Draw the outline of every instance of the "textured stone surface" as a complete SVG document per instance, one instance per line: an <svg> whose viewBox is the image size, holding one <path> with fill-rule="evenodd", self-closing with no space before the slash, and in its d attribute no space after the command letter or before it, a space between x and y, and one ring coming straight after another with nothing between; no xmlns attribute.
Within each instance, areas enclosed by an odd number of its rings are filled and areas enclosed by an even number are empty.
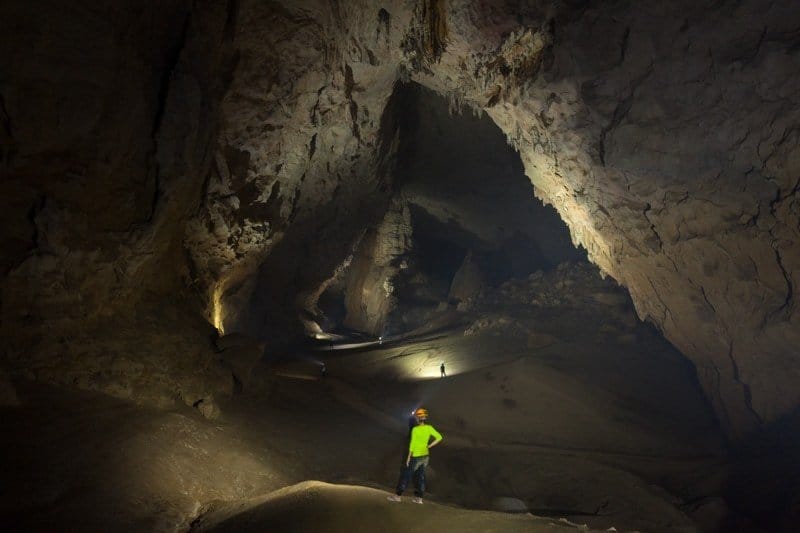
<svg viewBox="0 0 800 533"><path fill-rule="evenodd" d="M212 173L209 191L199 216L190 223L187 241L199 283L212 301L207 313L220 329L282 334L297 329L294 310L314 306L314 294L346 258L368 224L380 221L389 204L387 189L393 145L391 106L385 112L397 76L395 63L381 64L375 59L399 48L399 36L366 1L337 4L302 2L284 6L253 1L240 3L235 44L241 57L223 106L224 128L217 147L217 172Z"/></svg>
<svg viewBox="0 0 800 533"><path fill-rule="evenodd" d="M440 58L428 58L428 67L415 73L415 79L442 92L456 92L452 98L486 110L517 147L538 195L556 207L577 241L587 248L590 259L629 288L642 318L651 319L696 364L700 378L723 423L735 434L774 418L798 403L797 393L790 384L796 379L798 316L794 311L798 250L796 173L792 174L792 114L798 86L788 73L796 70L797 56L791 52L792 33L798 26L798 14L784 5L750 1L719 17L705 6L678 3L663 5L637 3L635 10L612 4L553 13L534 9L515 18L481 3L453 4L448 9L448 44Z"/></svg>
<svg viewBox="0 0 800 533"><path fill-rule="evenodd" d="M411 215L408 204L400 199L394 201L383 219L374 230L367 233L359 247L358 253L351 264L348 273L347 291L344 300L347 312L343 324L349 327L377 335L382 333L389 313L395 304L393 278L403 268L402 257L410 249L412 237Z"/></svg>
<svg viewBox="0 0 800 533"><path fill-rule="evenodd" d="M226 3L173 1L153 4L134 1L99 4L92 2L53 2L43 6L26 2L3 2L0 12L5 38L0 46L0 96L3 127L1 172L4 222L0 235L3 244L2 321L3 354L12 373L159 403L182 397L187 401L217 387L218 368L207 340L210 328L197 319L196 303L185 289L188 277L181 247L185 221L198 205L210 159L207 146L216 136L219 104L233 57L228 43L234 19Z"/></svg>
<svg viewBox="0 0 800 533"><path fill-rule="evenodd" d="M446 99L416 84L407 84L397 89L399 140L392 203L383 220L358 241L353 259L340 264L341 272L329 286L322 322L331 327L337 327L335 318L324 313L336 313L336 306L328 305L343 292L346 317L340 322L348 327L377 335L388 332L394 335L424 324L436 307L472 297L484 286L496 286L510 277L525 277L534 269L550 268L563 261L585 259L585 254L571 244L568 230L555 211L533 197L533 187L523 171L519 156L507 143L503 134L487 116L454 112ZM486 269L480 280L467 280L475 270ZM459 273L460 267L468 258L468 269Z"/></svg>
<svg viewBox="0 0 800 533"><path fill-rule="evenodd" d="M302 331L296 313L312 313L318 293L352 252L366 228L382 220L391 202L397 136L392 96L397 80L413 80L449 98L453 105L487 113L517 149L538 197L554 206L594 263L629 289L640 316L654 322L695 365L703 387L730 434L740 434L798 407L800 320L796 305L800 274L798 110L800 13L791 2L559 2L422 1L168 2L155 6L132 0L124 3L52 2L45 11L26 1L3 3L4 42L0 46L0 133L3 180L2 337L14 373L42 367L57 375L64 359L91 369L91 357L63 348L100 316L131 316L136 301L179 302L180 313L201 313L221 331L246 331L274 342Z"/></svg>
<svg viewBox="0 0 800 533"><path fill-rule="evenodd" d="M473 258L472 251L468 252L453 279L450 289L448 297L458 301L465 301L479 294L485 283L484 277L479 266Z"/></svg>

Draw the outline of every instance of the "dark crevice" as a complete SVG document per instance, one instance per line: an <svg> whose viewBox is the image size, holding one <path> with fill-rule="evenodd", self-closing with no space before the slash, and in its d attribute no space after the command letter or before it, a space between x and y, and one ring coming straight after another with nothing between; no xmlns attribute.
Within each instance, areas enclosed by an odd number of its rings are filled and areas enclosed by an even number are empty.
<svg viewBox="0 0 800 533"><path fill-rule="evenodd" d="M752 397L750 387L748 384L741 381L739 369L733 353L733 342L729 342L727 354L731 364L734 381L742 387L743 397L744 403L746 407L758 423L759 425L763 425L763 420L755 410L752 405Z"/></svg>
<svg viewBox="0 0 800 533"><path fill-rule="evenodd" d="M3 131L8 138L13 138L12 130L11 125L11 121L6 108L5 104L5 100L2 94L0 94L0 125Z"/></svg>
<svg viewBox="0 0 800 533"><path fill-rule="evenodd" d="M33 233L31 237L32 249L35 249L39 247L39 227L36 221L37 216L44 208L46 201L46 195L40 195L28 211L27 218L33 229Z"/></svg>
<svg viewBox="0 0 800 533"><path fill-rule="evenodd" d="M4 97L0 93L0 164L9 165L11 161L12 157L13 136L10 118L6 109Z"/></svg>
<svg viewBox="0 0 800 533"><path fill-rule="evenodd" d="M25 250L20 250L20 254L8 254L0 262L2 269L0 272L4 276L22 265L32 253L40 253L47 250L38 250L40 243L40 238L39 225L36 220L37 216L44 208L46 201L46 195L40 195L27 211L26 218L31 227L30 241Z"/></svg>
<svg viewBox="0 0 800 533"><path fill-rule="evenodd" d="M794 288L791 276L784 264L779 248L775 247L774 249L775 253L776 261L781 271L787 286L787 292L783 303L777 311L789 310L793 309Z"/></svg>
<svg viewBox="0 0 800 533"><path fill-rule="evenodd" d="M705 291L704 287L700 286L699 285L699 289L703 298L707 305L711 308L711 309L715 316L717 313L715 306L711 303Z"/></svg>
<svg viewBox="0 0 800 533"><path fill-rule="evenodd" d="M715 365L711 363L711 368L713 369L716 379L715 386L713 390L716 394L716 398L714 399L714 403L722 407L716 410L716 415L722 425L725 427L732 428L732 423L728 408L722 398L722 392L721 388L722 378L719 368Z"/></svg>
<svg viewBox="0 0 800 533"><path fill-rule="evenodd" d="M575 516L573 517L584 516L588 517L595 516L611 516L608 514L599 513L608 505L607 501L594 512L590 511L573 509L551 508L540 508L530 509L527 511L538 516L560 517L567 516Z"/></svg>
<svg viewBox="0 0 800 533"><path fill-rule="evenodd" d="M768 231L772 241L772 245L775 255L776 262L781 272L787 287L786 294L783 302L777 310L769 314L769 319L780 312L791 312L794 306L794 286L791 275L784 264L780 249L777 244L778 240L771 227ZM784 195L782 194L780 188L776 193L774 198L770 201L769 206L771 215L777 219L777 204L795 195L800 187L800 179L798 179L791 191ZM788 136L784 133L784 139ZM778 144L782 144L783 138Z"/></svg>
<svg viewBox="0 0 800 533"><path fill-rule="evenodd" d="M763 423L762 419L752 406L752 396L750 386L741 380L739 368L734 356L733 349L733 341L728 340L728 346L727 355L730 362L734 381L742 387L743 399L745 406L759 424ZM709 299L703 287L695 283L690 279L690 283L698 289L706 304L711 310L716 318L718 314L716 309ZM723 327L726 338L730 339L730 335L726 328Z"/></svg>
<svg viewBox="0 0 800 533"><path fill-rule="evenodd" d="M317 99L315 103L310 112L310 121L312 126L318 126L318 121L317 117L321 95L326 86L324 85L317 90Z"/></svg>
<svg viewBox="0 0 800 533"><path fill-rule="evenodd" d="M154 167L152 171L153 175L153 191L148 214L145 220L148 223L152 221L155 215L161 192L160 181L160 168L156 157L153 158L154 163Z"/></svg>
<svg viewBox="0 0 800 533"><path fill-rule="evenodd" d="M407 89L407 86L397 81L394 86L390 97L383 111L380 119L377 138L378 138L378 178L383 179L389 176L393 168L394 142L398 134L400 119L402 112L402 104L405 97L404 93Z"/></svg>
<svg viewBox="0 0 800 533"><path fill-rule="evenodd" d="M628 95L619 103L615 109L610 123L601 130L598 150L601 163L604 167L606 164L606 137L608 133L619 125L625 117L631 108L636 90L641 83L652 73L653 68L651 64L644 73L632 81Z"/></svg>
<svg viewBox="0 0 800 533"><path fill-rule="evenodd" d="M161 183L160 168L158 160L158 136L167 104L170 82L176 68L181 52L185 47L192 10L188 10L184 16L179 37L167 53L167 60L161 75L157 99L156 111L151 131L154 155L153 160L154 167L152 171L153 175L153 194L149 212L145 222L151 222L156 212L161 192Z"/></svg>
<svg viewBox="0 0 800 533"><path fill-rule="evenodd" d="M629 43L630 31L630 27L626 27L622 39L621 44L619 64L621 65L625 60Z"/></svg>
<svg viewBox="0 0 800 533"><path fill-rule="evenodd" d="M239 8L239 0L229 0L228 5L227 3L226 19L223 36L225 41L231 41L234 39L236 31Z"/></svg>
<svg viewBox="0 0 800 533"><path fill-rule="evenodd" d="M167 51L165 65L161 75L157 99L157 106L151 133L154 138L159 131L165 110L171 80L179 59L181 53L184 48L186 43L191 16L190 9L185 15L182 23L179 37Z"/></svg>
<svg viewBox="0 0 800 533"><path fill-rule="evenodd" d="M656 243L653 243L653 239L647 239L646 243L651 250L655 252L663 251L663 240L658 232L655 227L654 223L649 219L648 213L652 208L650 203L647 203L643 211L643 215L650 225L650 229L652 233L655 238Z"/></svg>
<svg viewBox="0 0 800 533"><path fill-rule="evenodd" d="M768 28L765 26L763 29L755 46L750 54L735 59L745 65L752 63L759 54L764 43L767 35Z"/></svg>
<svg viewBox="0 0 800 533"><path fill-rule="evenodd" d="M315 133L312 137L309 146L309 155L308 157L310 161L313 157L316 151L316 146L317 134Z"/></svg>
<svg viewBox="0 0 800 533"><path fill-rule="evenodd" d="M417 3L414 9L414 29L405 35L401 43L401 49L409 60L412 70L420 71L432 74L428 66L438 61L446 48L448 31L447 25L445 0L424 0Z"/></svg>
<svg viewBox="0 0 800 533"><path fill-rule="evenodd" d="M352 96L352 93L355 86L355 83L352 69L349 64L345 64L345 96L349 103L349 108L352 125L352 133L357 140L361 141L360 132L358 124L358 106Z"/></svg>
<svg viewBox="0 0 800 533"><path fill-rule="evenodd" d="M299 202L301 197L301 193L302 185L305 179L306 173L303 173L300 179L300 182L295 190L295 193L293 197L291 207L290 214L288 218L287 223L291 223L297 217L299 209L298 210Z"/></svg>
<svg viewBox="0 0 800 533"><path fill-rule="evenodd" d="M378 12L378 25L376 31L376 40L380 38L381 34L383 34L386 44L388 44L390 30L391 20L391 15L386 9L382 8Z"/></svg>

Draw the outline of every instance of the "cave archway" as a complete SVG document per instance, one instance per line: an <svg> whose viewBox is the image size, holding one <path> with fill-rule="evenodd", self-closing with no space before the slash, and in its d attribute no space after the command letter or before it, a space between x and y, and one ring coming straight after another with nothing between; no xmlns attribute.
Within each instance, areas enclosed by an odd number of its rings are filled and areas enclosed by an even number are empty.
<svg viewBox="0 0 800 533"><path fill-rule="evenodd" d="M578 515L661 516L666 524L688 524L684 513L724 525L728 506L752 511L762 529L796 526L797 448L783 452L798 434L800 317L800 167L798 18L796 2L757 0L731 2L443 1L178 1L164 3L6 0L0 6L0 21L10 21L0 52L0 227L0 401L14 428L38 426L36 447L24 430L8 441L6 460L18 470L20 511L35 519L84 518L85 508L112 509L83 499L86 489L105 495L108 485L125 489L147 463L153 480L167 481L148 509L132 491L126 507L144 513L128 524L195 516L198 502L241 497L242 477L229 476L229 491L216 492L204 473L163 468L147 436L126 450L116 438L104 443L123 484L73 475L89 427L115 437L118 420L146 416L135 406L104 408L122 398L166 410L186 404L197 411L167 414L178 445L157 454L168 461L185 445L183 429L220 415L220 405L272 384L268 356L307 333L346 325L376 335L464 321L458 335L422 341L408 352L391 343L369 347L366 374L384 364L378 385L436 392L434 412L473 449L472 434L500 435L503 444L532 443L572 451L582 446L633 455L652 452L662 459L720 449L721 434L694 379L698 379L725 434L740 444L757 429L770 429L747 464L737 463L730 483L696 483L694 462L670 488L686 497L680 510L619 469L588 470L562 487L558 503L582 500ZM444 178L424 149L437 149L437 116L446 106L463 111L464 126L442 126L453 144L467 146L477 126L503 132L485 142L498 152L516 150L526 179L495 190L480 181L480 150L464 151L442 167L464 167L458 182ZM554 208L590 261L565 267L549 234L532 235L526 230L545 226L473 201L489 192L506 205L528 198L532 193ZM403 136L402 83L407 91L437 95L435 107L416 115L421 135ZM523 492L542 504L575 462L552 463L546 492L528 484ZM339 412L330 401L321 438L338 437L341 449L351 445L350 434L336 434ZM275 472L229 458L230 473L244 467L277 490ZM282 450L313 442L293 431L269 432L268 438L287 437ZM438 365L446 358L454 387L438 392ZM211 449L194 448L206 473L224 442ZM478 397L483 412L465 418L462 398ZM309 449L286 469L314 476L301 459L318 456ZM468 477L463 457L449 457L448 471ZM663 479L647 459L638 474L659 484ZM39 460L40 446L50 446L60 468ZM622 490L606 508L609 472ZM375 481L362 462L350 465L361 481ZM309 420L319 420L314 395L298 392L310 405ZM630 493L657 506L626 508ZM460 476L447 499L456 503L464 492ZM130 424L137 437L162 424ZM284 405L274 405L275 428L285 421ZM370 429L376 441L386 436L382 420ZM64 388L42 394L33 381ZM496 461L471 480L490 479ZM108 511L98 520L127 521ZM76 388L98 394L84 402Z"/></svg>
<svg viewBox="0 0 800 533"><path fill-rule="evenodd" d="M733 19L721 26L710 12L692 10L694 24L686 25L686 12L676 4L659 11L569 3L532 3L507 11L487 2L423 2L417 10L383 8L371 16L358 6L338 7L326 21L347 21L349 44L332 47L341 53L332 64L322 34L289 13L268 7L248 7L249 21L283 20L282 33L265 37L261 24L244 24L237 36L238 50L248 58L292 57L296 48L308 51L295 74L300 82L275 85L282 62L269 59L241 62L222 112L228 118L219 146L221 155L245 151L251 156L244 176L228 179L191 230L192 252L208 303L207 315L255 332L281 320L281 312L301 307L306 321L323 278L280 272L290 262L273 254L284 235L325 230L329 225L308 223L316 212L352 219L350 230L325 235L349 243L345 251L314 244L299 251L331 270L346 259L364 227L376 224L383 208L362 217L352 216L384 201L393 179L378 170L392 151L384 119L396 80L412 80L446 97L454 104L487 113L517 150L538 198L554 207L593 263L628 289L640 318L653 322L695 366L703 387L727 433L738 437L791 411L800 401L794 382L800 315L796 310L797 258L795 139L791 113L773 98L766 114L745 94L777 64L781 73L796 70L794 54L785 54L787 31L775 30L767 48L755 47L754 61L747 61L751 39L730 39L726 31L740 31ZM230 196L253 198L244 185L257 183L254 213L276 211L277 216L256 215L258 224L241 224ZM263 282L257 292L277 297L279 312L265 319L263 306L249 306L256 276ZM707 58L730 66L713 88L697 84L697 72L709 72ZM710 55L695 53L688 63L673 53L673 44L710 41ZM752 130L767 131L765 145L751 135L741 138L725 117L743 115ZM768 27L785 28L794 15L777 6L764 15ZM299 302L289 300L285 290L299 279L306 286ZM723 97L724 87L748 87L733 99ZM235 317L236 310L254 307L254 319ZM265 257L274 276L257 272ZM775 85L793 87L793 80L782 75ZM769 353L770 364L760 365L758 353ZM651 42L655 28L668 37ZM223 174L236 168L234 156ZM300 37L317 43L310 50ZM208 219L222 221L206 230Z"/></svg>
<svg viewBox="0 0 800 533"><path fill-rule="evenodd" d="M586 254L572 244L567 228L553 208L536 199L517 153L487 115L478 115L466 109L454 109L445 98L413 82L396 87L395 106L399 136L391 207L388 215L359 242L353 257L320 295L318 319L325 330L342 326L373 335L396 334L422 325L440 306L455 305L476 295L483 289L496 288L509 279L525 277L537 271L548 271L564 261L586 261Z"/></svg>

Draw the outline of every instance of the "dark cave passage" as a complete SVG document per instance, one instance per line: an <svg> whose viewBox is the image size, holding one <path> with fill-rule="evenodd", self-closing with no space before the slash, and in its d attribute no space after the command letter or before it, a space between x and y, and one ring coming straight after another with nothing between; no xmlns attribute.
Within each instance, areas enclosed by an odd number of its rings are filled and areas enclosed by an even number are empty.
<svg viewBox="0 0 800 533"><path fill-rule="evenodd" d="M553 208L542 204L533 194L533 188L524 172L518 153L509 145L499 128L485 115L479 117L470 112L453 113L446 99L414 83L396 88L399 141L397 152L393 210L408 210L408 215L379 223L374 237L363 240L355 252L355 258L323 292L318 303L322 316L318 320L330 330L336 330L345 323L353 329L376 335L398 334L419 327L444 307L478 295L482 289L490 290L513 278L524 278L537 271L549 271L562 262L587 262L585 253L571 244L568 229ZM391 257L379 257L380 266L374 267L374 256L388 253ZM389 299L389 304L374 304L376 298ZM385 284L392 287L391 294L386 293ZM392 251L380 250L393 245Z"/></svg>
<svg viewBox="0 0 800 533"><path fill-rule="evenodd" d="M0 470L4 473L0 521L8 531L262 531L338 533L354 531L529 531L626 530L662 532L795 531L800 520L800 311L800 129L800 8L789 0L739 0L735 2L418 0L409 1L86 0L0 1L0 384ZM424 505L388 499L409 451L409 413L423 407L444 440L430 452Z"/></svg>

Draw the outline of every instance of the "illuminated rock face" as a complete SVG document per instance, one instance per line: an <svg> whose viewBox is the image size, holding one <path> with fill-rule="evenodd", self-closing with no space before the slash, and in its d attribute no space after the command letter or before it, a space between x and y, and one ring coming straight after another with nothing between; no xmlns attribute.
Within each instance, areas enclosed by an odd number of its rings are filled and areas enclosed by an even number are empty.
<svg viewBox="0 0 800 533"><path fill-rule="evenodd" d="M359 251L348 269L348 279L346 283L345 304L347 312L344 323L348 327L378 336L382 335L389 313L394 305L394 278L402 267L402 257L410 249L412 234L411 217L408 204L399 199L394 201L383 220L372 230L367 233L359 247Z"/></svg>
<svg viewBox="0 0 800 533"><path fill-rule="evenodd" d="M690 2L582 3L502 3L485 1L298 2L169 2L156 14L128 8L40 13L26 2L4 2L2 20L19 20L19 38L4 41L0 82L0 136L4 201L2 295L4 349L20 373L80 359L70 345L76 332L108 316L141 318L138 302L169 302L183 313L202 313L218 330L250 332L274 341L297 327L296 310L313 313L317 297L369 228L382 221L391 203L397 135L392 97L397 80L412 80L450 98L454 105L486 112L517 149L538 197L554 206L594 263L629 289L640 316L654 322L696 366L700 380L723 425L734 435L773 420L799 405L800 321L796 301L800 278L798 106L800 58L791 44L800 16L790 2L744 1L733 10ZM141 322L142 331L159 328L155 320Z"/></svg>
<svg viewBox="0 0 800 533"><path fill-rule="evenodd" d="M800 248L798 241L798 150L795 130L798 83L791 74L798 66L798 56L788 53L783 31L797 26L798 14L767 9L752 1L736 13L721 17L675 4L651 8L638 3L635 12L616 11L608 6L557 16L552 27L534 21L529 32L512 31L515 20L494 14L493 25L487 25L480 6L450 8L447 50L415 79L440 91L456 91L457 99L485 109L516 145L539 196L553 204L570 227L574 239L586 246L591 260L630 289L640 316L650 318L697 365L698 375L723 424L734 434L773 419L797 405L796 381L800 318L795 310ZM530 53L543 41L541 54ZM488 55L471 53L479 47ZM754 15L761 22L752 28Z"/></svg>

